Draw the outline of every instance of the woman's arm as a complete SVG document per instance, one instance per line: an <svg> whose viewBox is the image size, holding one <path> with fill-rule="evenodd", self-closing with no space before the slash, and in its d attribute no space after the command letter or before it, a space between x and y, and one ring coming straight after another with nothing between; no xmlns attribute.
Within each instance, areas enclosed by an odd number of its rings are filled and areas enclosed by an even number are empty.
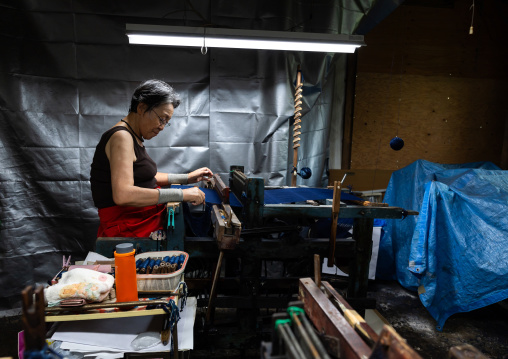
<svg viewBox="0 0 508 359"><path fill-rule="evenodd" d="M212 177L213 175L212 171L208 168L207 167L203 167L203 168L198 169L188 174L188 183L194 183L205 180L205 181L209 181Z"/></svg>
<svg viewBox="0 0 508 359"><path fill-rule="evenodd" d="M203 167L192 172L188 174L171 174L159 172L158 171L155 177L159 186L166 186L170 184L186 184L195 183L203 180L208 181L213 175L212 171L206 167Z"/></svg>
<svg viewBox="0 0 508 359"><path fill-rule="evenodd" d="M126 131L118 131L113 134L107 144L105 150L110 163L113 200L118 206L140 206L138 207L153 205L158 202L159 192L157 189L151 189L134 186L133 163L135 159L133 139L131 135Z"/></svg>
<svg viewBox="0 0 508 359"><path fill-rule="evenodd" d="M186 174L171 174L159 172L158 171L155 177L158 185L162 187L162 186L166 186L170 184L188 184L188 175Z"/></svg>
<svg viewBox="0 0 508 359"><path fill-rule="evenodd" d="M130 206L141 207L153 205L164 202L158 201L166 199L173 201L174 195L167 192L172 190L165 189L160 191L166 191L164 195L160 198L159 189L150 189L134 186L133 163L135 160L135 156L132 136L125 131L118 131L112 135L106 146L106 154L110 162L113 199L115 203L120 206ZM183 200L195 204L200 204L205 200L205 196L203 192L195 187L182 190ZM156 176L157 183L161 182L164 183L164 176L166 179L166 186L168 183L167 174L157 173Z"/></svg>
<svg viewBox="0 0 508 359"><path fill-rule="evenodd" d="M168 175L167 173L157 172L155 176L157 184L158 185L162 187L170 184L168 180Z"/></svg>

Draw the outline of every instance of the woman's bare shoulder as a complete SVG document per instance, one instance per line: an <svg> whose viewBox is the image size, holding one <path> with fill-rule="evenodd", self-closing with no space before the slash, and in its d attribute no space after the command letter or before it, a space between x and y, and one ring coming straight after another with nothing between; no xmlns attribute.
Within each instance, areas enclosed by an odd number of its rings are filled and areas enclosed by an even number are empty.
<svg viewBox="0 0 508 359"><path fill-rule="evenodd" d="M135 159L134 150L134 141L131 135L128 130L118 130L111 136L107 144L105 149L107 157L111 160L111 153L113 152L117 154L122 153L132 153L132 155Z"/></svg>
<svg viewBox="0 0 508 359"><path fill-rule="evenodd" d="M132 144L133 143L133 139L131 133L125 127L119 126L120 127L124 129L125 130L118 130L112 134L110 138L110 143L113 139L114 142L118 142L122 143L124 142Z"/></svg>

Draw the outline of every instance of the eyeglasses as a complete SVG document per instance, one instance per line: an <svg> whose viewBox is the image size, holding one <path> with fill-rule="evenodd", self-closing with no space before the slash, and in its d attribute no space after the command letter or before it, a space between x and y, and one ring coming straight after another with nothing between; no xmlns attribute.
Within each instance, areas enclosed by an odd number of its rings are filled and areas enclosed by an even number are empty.
<svg viewBox="0 0 508 359"><path fill-rule="evenodd" d="M159 120L160 126L167 127L169 127L171 125L167 119L167 121L163 119L158 115L156 111L152 109L153 112L155 113Z"/></svg>

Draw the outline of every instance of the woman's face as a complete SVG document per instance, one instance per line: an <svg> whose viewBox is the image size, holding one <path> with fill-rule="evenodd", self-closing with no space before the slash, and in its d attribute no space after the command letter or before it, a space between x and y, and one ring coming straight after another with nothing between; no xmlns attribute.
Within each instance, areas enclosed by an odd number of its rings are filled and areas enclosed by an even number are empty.
<svg viewBox="0 0 508 359"><path fill-rule="evenodd" d="M168 103L169 104L165 104L157 106L143 114L143 118L141 122L141 133L144 139L150 139L158 135L166 126L173 115L174 111L174 108L172 104Z"/></svg>

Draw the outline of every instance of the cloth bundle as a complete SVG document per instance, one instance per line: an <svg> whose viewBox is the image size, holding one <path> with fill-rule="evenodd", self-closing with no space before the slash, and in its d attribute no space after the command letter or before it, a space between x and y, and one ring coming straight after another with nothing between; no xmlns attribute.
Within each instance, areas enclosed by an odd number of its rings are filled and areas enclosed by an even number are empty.
<svg viewBox="0 0 508 359"><path fill-rule="evenodd" d="M44 291L45 302L50 306L58 305L62 300L69 299L84 299L88 302L99 302L106 298L114 284L114 276L89 269L77 268L64 273L58 283L47 288Z"/></svg>

